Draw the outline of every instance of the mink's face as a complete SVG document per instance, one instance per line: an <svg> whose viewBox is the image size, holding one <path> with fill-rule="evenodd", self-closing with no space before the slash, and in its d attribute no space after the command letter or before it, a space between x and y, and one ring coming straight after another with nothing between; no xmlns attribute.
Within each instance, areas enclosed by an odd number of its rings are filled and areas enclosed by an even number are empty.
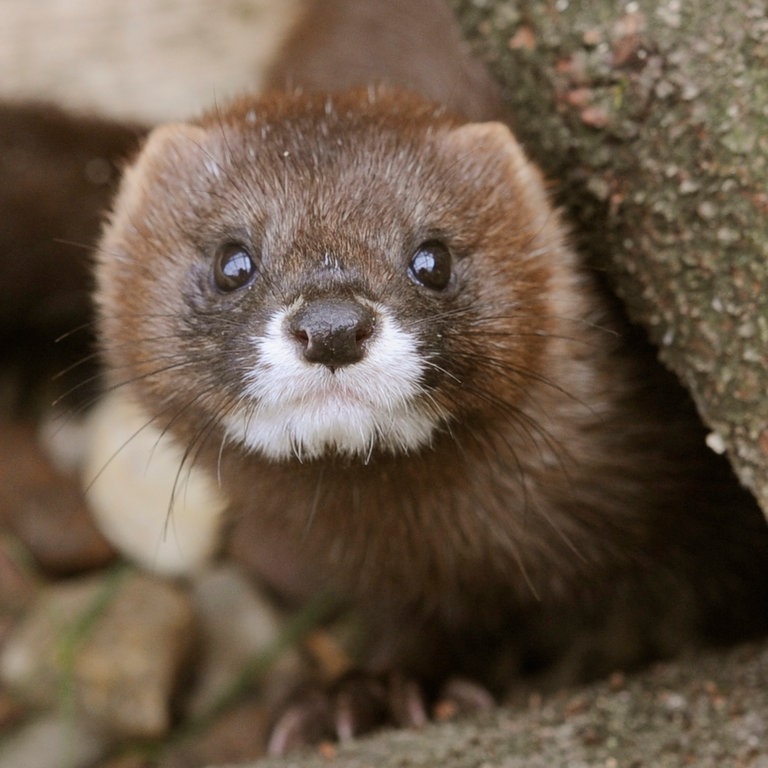
<svg viewBox="0 0 768 768"><path fill-rule="evenodd" d="M196 125L159 128L125 180L100 253L98 297L105 354L116 385L128 380L154 416L170 426L190 425L201 437L225 440L273 460L314 459L335 453L367 459L375 451L407 452L421 449L455 420L494 406L501 412L523 396L525 373L535 370L538 340L546 326L547 245L540 242L547 225L523 189L544 200L537 174L531 171L507 131L499 126L458 126L416 101L356 95L325 101L284 97L282 103L243 102Z"/></svg>

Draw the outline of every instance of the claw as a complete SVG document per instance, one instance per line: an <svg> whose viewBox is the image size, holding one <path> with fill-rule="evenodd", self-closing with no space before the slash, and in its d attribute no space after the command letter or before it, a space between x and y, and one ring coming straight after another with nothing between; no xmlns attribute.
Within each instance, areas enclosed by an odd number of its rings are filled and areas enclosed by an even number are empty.
<svg viewBox="0 0 768 768"><path fill-rule="evenodd" d="M273 728L267 746L267 754L272 755L283 755L292 750L318 742L324 738L332 737L334 731L332 723L331 708L328 696L317 689L305 693L282 713Z"/></svg>
<svg viewBox="0 0 768 768"><path fill-rule="evenodd" d="M454 717L490 711L495 707L495 701L491 693L484 687L466 678L455 677L448 680L442 688L434 707L435 719L440 720L454 719Z"/></svg>
<svg viewBox="0 0 768 768"><path fill-rule="evenodd" d="M335 730L340 741L344 741L371 730L387 721L387 699L385 686L377 678L360 676L351 676L336 685L335 698Z"/></svg>
<svg viewBox="0 0 768 768"><path fill-rule="evenodd" d="M346 741L386 724L395 724L401 727L416 728L424 726L430 720L427 699L421 686L414 679L395 674L384 677L355 673L346 675L329 688L316 688L306 689L296 696L277 721L270 736L267 749L270 755L281 755L296 748L310 746L328 738ZM437 720L445 720L463 714L486 711L494 707L493 697L486 689L468 679L452 677L443 687L433 710Z"/></svg>
<svg viewBox="0 0 768 768"><path fill-rule="evenodd" d="M392 675L389 682L389 707L395 722L399 727L416 728L424 726L429 720L425 698L422 688L415 680L398 675Z"/></svg>

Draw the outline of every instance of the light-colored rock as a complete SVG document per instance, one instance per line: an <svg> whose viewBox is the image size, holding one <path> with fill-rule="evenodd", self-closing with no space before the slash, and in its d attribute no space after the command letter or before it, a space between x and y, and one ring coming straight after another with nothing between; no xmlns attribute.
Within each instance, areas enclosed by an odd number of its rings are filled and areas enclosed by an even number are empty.
<svg viewBox="0 0 768 768"><path fill-rule="evenodd" d="M56 707L63 689L59 686L66 674L71 681L73 675L71 654L75 641L79 638L78 626L90 608L96 605L100 598L107 595L108 585L101 576L91 576L46 587L41 590L21 622L17 625L0 650L0 682L15 692L27 702L35 706ZM115 589L109 583L109 590Z"/></svg>
<svg viewBox="0 0 768 768"><path fill-rule="evenodd" d="M104 735L87 730L74 720L55 714L50 714L32 722L16 733L0 747L0 768L64 768L86 768L105 756L111 745L110 739Z"/></svg>
<svg viewBox="0 0 768 768"><path fill-rule="evenodd" d="M255 671L261 694L267 698L277 685L281 691L298 676L300 663L296 649L277 649L281 628L285 623L271 602L235 566L224 566L200 575L193 582L193 597L200 626L201 654L197 669L197 682L187 703L188 714L196 719L212 711L233 689L244 676Z"/></svg>
<svg viewBox="0 0 768 768"><path fill-rule="evenodd" d="M80 414L72 414L58 410L54 410L44 416L38 427L38 437L42 448L57 471L63 474L72 475L78 475L80 471L86 446L86 433L85 420Z"/></svg>
<svg viewBox="0 0 768 768"><path fill-rule="evenodd" d="M135 573L114 573L100 578L91 578L55 585L44 590L24 620L8 639L0 655L0 680L26 700L39 705L56 706L63 696L70 699L79 717L87 718L101 730L118 736L150 738L165 734L170 726L171 700L194 634L194 616L189 598L180 589L157 578Z"/></svg>
<svg viewBox="0 0 768 768"><path fill-rule="evenodd" d="M78 700L83 712L105 728L128 737L152 738L165 734L170 727L172 699L178 679L189 656L190 646L194 636L194 615L188 596L178 588L160 580L137 574L127 579L101 621L95 624L93 632L77 657L75 664L75 678L79 688Z"/></svg>
<svg viewBox="0 0 768 768"><path fill-rule="evenodd" d="M301 0L133 0L129 3L83 0L0 0L0 98L45 98L66 105L118 117L154 122L183 118L224 99L260 85L260 75L298 9Z"/></svg>
<svg viewBox="0 0 768 768"><path fill-rule="evenodd" d="M226 501L213 480L199 467L184 462L182 450L168 434L161 434L148 417L127 399L116 393L105 398L89 415L83 471L83 481L87 488L86 499L98 526L115 547L143 568L162 574L186 574L201 570L217 550Z"/></svg>

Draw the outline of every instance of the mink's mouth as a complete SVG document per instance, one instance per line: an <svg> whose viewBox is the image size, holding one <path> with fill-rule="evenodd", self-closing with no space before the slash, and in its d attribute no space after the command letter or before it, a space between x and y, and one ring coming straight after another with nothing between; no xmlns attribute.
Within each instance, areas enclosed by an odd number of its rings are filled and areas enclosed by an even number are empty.
<svg viewBox="0 0 768 768"><path fill-rule="evenodd" d="M400 327L386 308L376 306L376 332L367 337L365 354L357 362L339 367L309 362L291 334L287 309L276 313L268 323L264 333L253 340L254 364L248 371L239 403L224 419L228 436L249 450L274 460L322 458L333 454L367 459L376 449L396 453L416 450L429 444L434 432L448 417L433 401L423 384L425 364L414 337Z"/></svg>

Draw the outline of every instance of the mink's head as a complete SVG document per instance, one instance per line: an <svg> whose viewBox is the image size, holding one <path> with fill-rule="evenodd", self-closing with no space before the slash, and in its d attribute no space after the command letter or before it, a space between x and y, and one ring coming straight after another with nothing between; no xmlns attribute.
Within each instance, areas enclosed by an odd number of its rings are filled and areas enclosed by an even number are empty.
<svg viewBox="0 0 768 768"><path fill-rule="evenodd" d="M125 178L99 254L97 296L104 353L115 385L126 383L156 420L206 439L223 440L270 459L313 459L335 454L366 459L374 452L409 452L427 447L439 431L451 431L451 424L515 411L536 379L554 318L565 310L552 303L565 252L539 177L507 129L499 124L466 124L418 98L386 89L327 96L279 95L239 101L194 123L157 128Z"/></svg>

